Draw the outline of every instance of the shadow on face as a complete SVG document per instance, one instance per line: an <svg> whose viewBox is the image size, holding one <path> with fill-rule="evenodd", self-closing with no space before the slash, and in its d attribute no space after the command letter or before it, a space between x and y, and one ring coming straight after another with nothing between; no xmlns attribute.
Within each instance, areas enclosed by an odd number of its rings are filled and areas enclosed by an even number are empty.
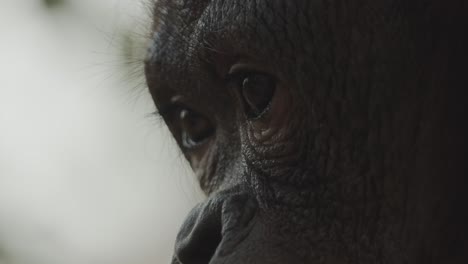
<svg viewBox="0 0 468 264"><path fill-rule="evenodd" d="M461 0L448 4L441 1L360 1L353 3L312 1L186 1L157 1L155 9L154 35L146 63L146 77L155 103L186 157L190 162L208 198L190 213L178 236L173 263L466 263L466 215L463 204L468 200L462 189L466 181L465 128L459 124L465 115L463 84L467 78L462 69L466 58L465 41L459 34L467 23L464 13L466 6Z"/></svg>

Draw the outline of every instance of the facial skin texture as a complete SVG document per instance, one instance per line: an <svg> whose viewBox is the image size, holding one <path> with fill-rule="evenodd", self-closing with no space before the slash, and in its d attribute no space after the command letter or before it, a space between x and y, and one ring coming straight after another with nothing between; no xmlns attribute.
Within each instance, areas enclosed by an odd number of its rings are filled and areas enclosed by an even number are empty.
<svg viewBox="0 0 468 264"><path fill-rule="evenodd" d="M160 0L155 3L153 34L146 64L147 82L156 105L196 174L208 198L190 213L177 238L173 263L315 263L319 264L366 263L468 263L467 165L466 90L467 77L466 68L468 44L465 40L468 9L465 1L419 0L359 0L355 1L289 0Z"/></svg>

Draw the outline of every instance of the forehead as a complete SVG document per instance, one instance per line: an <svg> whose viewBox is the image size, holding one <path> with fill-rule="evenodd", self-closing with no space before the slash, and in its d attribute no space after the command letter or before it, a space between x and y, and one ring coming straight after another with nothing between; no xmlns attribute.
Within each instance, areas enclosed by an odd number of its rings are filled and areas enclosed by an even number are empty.
<svg viewBox="0 0 468 264"><path fill-rule="evenodd" d="M218 0L206 1L185 0L179 1L157 0L154 10L154 22L152 39L147 59L147 65L151 66L152 74L160 77L169 76L169 73L176 73L180 76L189 77L194 74L198 80L200 76L200 70L206 70L207 66L218 69L220 61L227 64L231 61L242 58L269 65L282 65L273 61L295 56L293 52L302 52L296 45L302 45L304 39L300 36L306 34L306 25L310 23L305 7L307 1L271 0L258 0L254 1L240 0ZM214 67L215 62L219 63ZM273 69L277 71L281 69Z"/></svg>
<svg viewBox="0 0 468 264"><path fill-rule="evenodd" d="M239 53L251 53L257 56L263 54L280 53L288 47L292 50L294 49L293 42L299 39L300 31L310 24L309 16L306 11L307 1L271 0L258 0L254 1L242 0L183 0L177 1L157 0L154 10L154 17L152 55L167 55L162 52L172 49L171 54L176 49L183 50L184 55L191 55L199 48L215 49L220 52Z"/></svg>
<svg viewBox="0 0 468 264"><path fill-rule="evenodd" d="M212 0L154 0L153 13L153 18L156 25L160 23L164 23L165 16L170 12L176 12L186 19L188 19L191 17L196 17L200 15L200 12L206 8L206 6L213 2Z"/></svg>

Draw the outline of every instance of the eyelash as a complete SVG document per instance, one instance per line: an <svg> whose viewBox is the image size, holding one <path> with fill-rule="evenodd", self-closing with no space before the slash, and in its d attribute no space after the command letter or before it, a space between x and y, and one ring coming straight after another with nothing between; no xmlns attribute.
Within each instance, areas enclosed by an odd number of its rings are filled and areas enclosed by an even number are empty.
<svg viewBox="0 0 468 264"><path fill-rule="evenodd" d="M165 124L169 126L169 127L173 127L175 125L174 122L176 122L176 115L185 108L180 104L179 103L173 104L174 103L163 106L162 106L157 110L152 113L152 116L156 117L157 122L160 124Z"/></svg>

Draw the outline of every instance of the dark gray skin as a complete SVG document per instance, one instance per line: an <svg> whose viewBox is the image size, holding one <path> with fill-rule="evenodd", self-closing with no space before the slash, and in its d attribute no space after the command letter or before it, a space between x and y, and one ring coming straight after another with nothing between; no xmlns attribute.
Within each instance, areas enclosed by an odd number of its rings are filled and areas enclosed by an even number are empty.
<svg viewBox="0 0 468 264"><path fill-rule="evenodd" d="M193 264L250 263L312 263L316 264L435 263L459 264L468 262L468 229L467 154L466 125L467 43L464 38L467 32L468 12L466 0L358 0L354 1L288 0L186 0L176 1L158 0L155 7L152 42L146 63L147 82L156 105L196 174L208 198L190 213L177 238L173 263Z"/></svg>

